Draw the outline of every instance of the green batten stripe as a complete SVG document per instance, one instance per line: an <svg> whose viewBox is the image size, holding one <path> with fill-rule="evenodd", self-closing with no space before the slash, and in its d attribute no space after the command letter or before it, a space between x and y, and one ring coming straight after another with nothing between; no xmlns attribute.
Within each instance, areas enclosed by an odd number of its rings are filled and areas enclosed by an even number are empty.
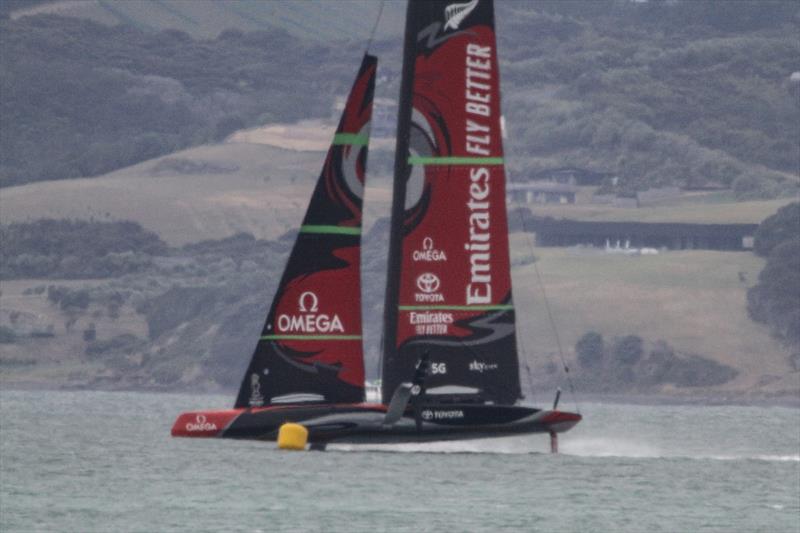
<svg viewBox="0 0 800 533"><path fill-rule="evenodd" d="M333 145L354 145L367 146L369 142L369 136L360 134L346 133L336 133L333 140Z"/></svg>
<svg viewBox="0 0 800 533"><path fill-rule="evenodd" d="M513 310L515 306L507 304L499 304L497 305L465 305L461 306L455 305L440 305L418 306L399 306L399 310L404 311L429 310L442 310L465 311L481 311L504 310Z"/></svg>
<svg viewBox="0 0 800 533"><path fill-rule="evenodd" d="M361 235L361 227L347 227L328 225L304 225L299 228L301 233L333 234L354 235Z"/></svg>
<svg viewBox="0 0 800 533"><path fill-rule="evenodd" d="M316 340L361 340L363 336L357 335L268 335L259 337L262 340Z"/></svg>
<svg viewBox="0 0 800 533"><path fill-rule="evenodd" d="M412 156L408 158L408 163L412 165L502 165L505 160L501 157L432 157Z"/></svg>

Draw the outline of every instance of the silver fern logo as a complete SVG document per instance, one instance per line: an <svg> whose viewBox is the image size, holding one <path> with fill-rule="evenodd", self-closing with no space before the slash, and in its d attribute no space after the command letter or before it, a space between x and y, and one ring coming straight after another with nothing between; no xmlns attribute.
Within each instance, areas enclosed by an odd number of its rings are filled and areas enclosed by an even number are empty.
<svg viewBox="0 0 800 533"><path fill-rule="evenodd" d="M478 5L478 0L472 0L469 2L449 5L445 9L445 21L444 28L445 30L450 29L457 30L463 21L474 9Z"/></svg>

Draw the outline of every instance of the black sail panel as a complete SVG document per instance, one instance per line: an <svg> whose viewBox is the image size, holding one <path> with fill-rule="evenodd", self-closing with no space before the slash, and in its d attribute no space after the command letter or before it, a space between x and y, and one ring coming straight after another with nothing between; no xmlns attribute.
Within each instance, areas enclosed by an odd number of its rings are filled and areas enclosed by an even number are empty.
<svg viewBox="0 0 800 533"><path fill-rule="evenodd" d="M410 380L415 362L427 352L431 370L425 384L430 392L474 393L484 400L505 404L515 403L520 396L515 320L511 286L500 109L499 75L492 0L475 0L460 2L436 0L410 0L408 8L398 129L388 277L386 295L383 382L383 398L389 398L399 383Z"/></svg>
<svg viewBox="0 0 800 533"><path fill-rule="evenodd" d="M274 299L259 341L237 396L235 407L257 407L273 404L311 402L342 403L364 401L364 387L360 277L360 256L363 196L377 59L366 54L351 91Z"/></svg>

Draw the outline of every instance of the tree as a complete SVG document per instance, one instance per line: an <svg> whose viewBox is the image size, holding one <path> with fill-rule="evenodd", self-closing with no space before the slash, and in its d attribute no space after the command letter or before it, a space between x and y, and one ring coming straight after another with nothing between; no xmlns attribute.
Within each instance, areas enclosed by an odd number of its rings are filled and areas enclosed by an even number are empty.
<svg viewBox="0 0 800 533"><path fill-rule="evenodd" d="M0 344L10 344L15 342L17 337L15 331L9 327L5 326L0 326Z"/></svg>
<svg viewBox="0 0 800 533"><path fill-rule="evenodd" d="M758 284L748 291L748 312L752 320L769 325L777 338L792 346L800 346L800 238L796 237L785 241L773 248L759 277Z"/></svg>
<svg viewBox="0 0 800 533"><path fill-rule="evenodd" d="M581 366L588 368L593 368L601 365L604 355L604 341L602 335L594 331L590 331L582 336L576 344L575 348L578 360Z"/></svg>
<svg viewBox="0 0 800 533"><path fill-rule="evenodd" d="M757 230L754 237L754 249L755 253L763 257L767 257L776 246L790 239L797 237L800 233L800 202L794 202L781 208L774 214L762 221Z"/></svg>
<svg viewBox="0 0 800 533"><path fill-rule="evenodd" d="M774 336L797 351L800 347L800 202L794 202L783 207L762 222L755 233L754 251L759 255L768 257L765 266L760 274L757 285L748 290L747 299L747 310L751 319L771 327ZM797 359L793 356L793 363Z"/></svg>
<svg viewBox="0 0 800 533"><path fill-rule="evenodd" d="M614 347L614 357L620 364L627 365L633 365L639 361L643 354L643 341L640 337L633 335L629 335L616 340Z"/></svg>

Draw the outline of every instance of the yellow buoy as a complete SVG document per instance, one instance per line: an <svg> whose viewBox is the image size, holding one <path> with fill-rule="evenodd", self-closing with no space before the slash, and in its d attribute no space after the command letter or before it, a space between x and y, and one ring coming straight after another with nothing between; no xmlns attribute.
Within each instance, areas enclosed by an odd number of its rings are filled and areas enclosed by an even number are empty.
<svg viewBox="0 0 800 533"><path fill-rule="evenodd" d="M294 423L285 423L279 428L278 441L278 448L286 450L304 450L308 439L308 429L302 425Z"/></svg>

